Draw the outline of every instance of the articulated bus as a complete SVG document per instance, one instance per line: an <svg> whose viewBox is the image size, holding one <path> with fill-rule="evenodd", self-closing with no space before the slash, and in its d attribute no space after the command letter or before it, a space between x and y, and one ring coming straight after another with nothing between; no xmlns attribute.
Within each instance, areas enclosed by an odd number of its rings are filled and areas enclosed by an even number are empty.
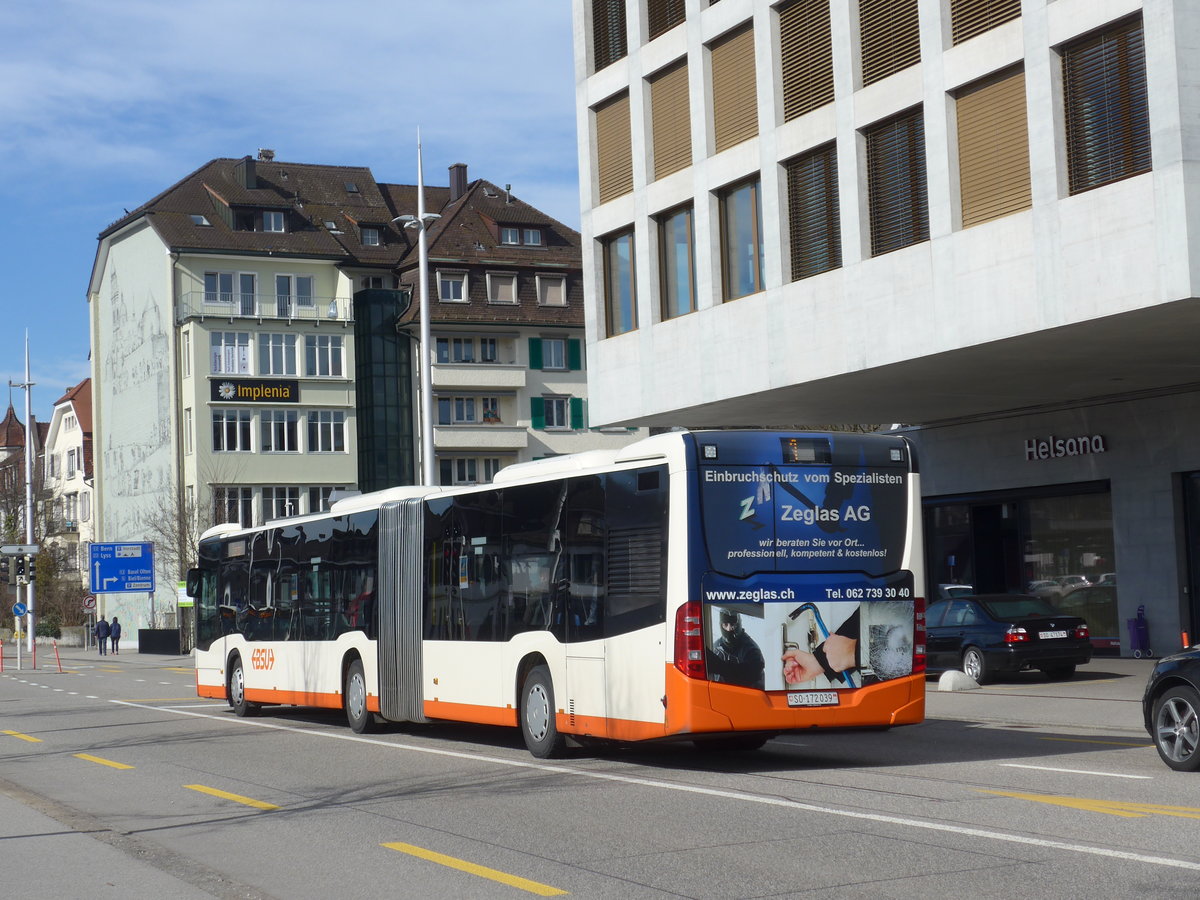
<svg viewBox="0 0 1200 900"><path fill-rule="evenodd" d="M592 451L508 466L485 486L395 488L336 500L329 512L274 521L254 529L222 524L205 533L187 586L196 603L195 665L198 695L227 700L238 716L254 715L266 704L343 709L353 731L364 732L381 722L463 722L518 727L531 753L543 759L590 741L691 741L725 749L755 749L774 736L805 729L884 728L923 720L925 634L918 470L910 443L896 435L746 431L674 432L653 436L615 451Z"/></svg>

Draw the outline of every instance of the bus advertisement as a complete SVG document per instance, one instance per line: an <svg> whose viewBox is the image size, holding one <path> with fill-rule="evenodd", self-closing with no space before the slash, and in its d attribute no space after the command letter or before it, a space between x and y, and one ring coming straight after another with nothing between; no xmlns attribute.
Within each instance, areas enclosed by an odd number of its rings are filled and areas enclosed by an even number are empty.
<svg viewBox="0 0 1200 900"><path fill-rule="evenodd" d="M595 451L508 466L487 485L397 488L338 500L329 511L251 526L219 525L205 533L187 587L196 602L195 658L198 695L228 700L239 716L254 715L268 704L342 708L355 732L383 722L455 721L519 727L530 752L544 758L589 741L687 740L724 749L754 749L776 735L809 728L878 728L920 722L924 713L924 607L918 471L909 442L898 436L764 431L703 431L663 433L615 451Z"/></svg>

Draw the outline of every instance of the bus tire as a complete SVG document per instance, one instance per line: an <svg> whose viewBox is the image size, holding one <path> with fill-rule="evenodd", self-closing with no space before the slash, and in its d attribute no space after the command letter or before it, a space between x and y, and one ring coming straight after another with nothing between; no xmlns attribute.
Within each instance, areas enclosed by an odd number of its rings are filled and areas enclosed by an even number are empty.
<svg viewBox="0 0 1200 900"><path fill-rule="evenodd" d="M533 756L540 759L554 758L562 755L566 746L566 739L556 727L554 694L550 670L544 665L538 665L528 673L522 689L519 717L521 730L526 746Z"/></svg>
<svg viewBox="0 0 1200 900"><path fill-rule="evenodd" d="M229 703L238 717L249 717L256 716L261 708L260 704L247 701L245 697L245 684L244 669L240 656L235 656L230 668L228 687Z"/></svg>
<svg viewBox="0 0 1200 900"><path fill-rule="evenodd" d="M373 714L368 711L367 704L368 693L362 661L355 658L348 666L344 686L344 705L348 723L353 732L359 734L369 733L374 730L375 722Z"/></svg>

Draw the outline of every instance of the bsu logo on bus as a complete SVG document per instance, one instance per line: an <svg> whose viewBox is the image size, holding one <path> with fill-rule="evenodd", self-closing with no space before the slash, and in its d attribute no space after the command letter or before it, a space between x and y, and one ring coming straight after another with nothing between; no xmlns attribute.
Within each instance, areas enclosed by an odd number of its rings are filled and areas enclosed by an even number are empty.
<svg viewBox="0 0 1200 900"><path fill-rule="evenodd" d="M273 668L275 660L274 651L269 648L260 648L254 650L251 655L251 664L253 669L260 670L268 670Z"/></svg>

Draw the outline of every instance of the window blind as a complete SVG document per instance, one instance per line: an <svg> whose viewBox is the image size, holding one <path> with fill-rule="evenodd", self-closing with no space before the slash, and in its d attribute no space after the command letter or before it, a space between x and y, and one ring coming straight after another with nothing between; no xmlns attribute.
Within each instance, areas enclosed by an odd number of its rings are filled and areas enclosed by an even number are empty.
<svg viewBox="0 0 1200 900"><path fill-rule="evenodd" d="M860 0L859 7L860 42L863 85L868 85L920 61L920 38L917 0Z"/></svg>
<svg viewBox="0 0 1200 900"><path fill-rule="evenodd" d="M754 51L754 34L752 28L747 25L711 45L711 53L715 150L719 152L757 135L758 124L757 117Z"/></svg>
<svg viewBox="0 0 1200 900"><path fill-rule="evenodd" d="M599 202L603 203L632 191L632 160L629 97L627 91L595 108L596 152Z"/></svg>
<svg viewBox="0 0 1200 900"><path fill-rule="evenodd" d="M838 175L835 143L830 144L790 160L786 165L788 189L788 216L791 256L792 281L842 266L841 256Z"/></svg>
<svg viewBox="0 0 1200 900"><path fill-rule="evenodd" d="M790 120L832 101L834 97L831 32L828 0L796 0L779 11L780 57L784 119Z"/></svg>
<svg viewBox="0 0 1200 900"><path fill-rule="evenodd" d="M964 91L956 101L958 136L962 225L966 227L1031 207L1030 170L1024 72L1018 72Z"/></svg>
<svg viewBox="0 0 1200 900"><path fill-rule="evenodd" d="M692 159L691 136L691 120L689 107L688 68L685 60L656 75L650 80L654 177L658 179L691 165Z"/></svg>
<svg viewBox="0 0 1200 900"><path fill-rule="evenodd" d="M928 239L928 209L922 110L918 108L875 126L866 132L871 243L873 255L879 255Z"/></svg>

